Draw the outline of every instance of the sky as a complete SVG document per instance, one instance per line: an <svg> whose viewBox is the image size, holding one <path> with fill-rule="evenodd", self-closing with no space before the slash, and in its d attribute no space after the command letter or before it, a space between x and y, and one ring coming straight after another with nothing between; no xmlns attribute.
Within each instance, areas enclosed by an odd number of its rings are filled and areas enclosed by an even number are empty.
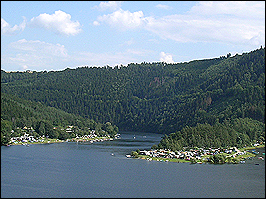
<svg viewBox="0 0 266 199"><path fill-rule="evenodd" d="M126 66L131 63L155 62L178 63L204 59L217 58L221 56L240 54L252 51L265 46L265 1L130 1L1 1L1 69L7 71L59 71L69 68L83 67Z"/></svg>

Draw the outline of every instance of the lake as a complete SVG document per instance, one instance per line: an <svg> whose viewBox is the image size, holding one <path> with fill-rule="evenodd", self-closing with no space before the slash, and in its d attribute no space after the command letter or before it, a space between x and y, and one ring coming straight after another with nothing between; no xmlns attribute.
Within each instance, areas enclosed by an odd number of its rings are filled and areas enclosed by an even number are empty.
<svg viewBox="0 0 266 199"><path fill-rule="evenodd" d="M200 198L225 198L229 197L238 198L265 198L265 161L261 160L257 157L252 160L247 160L245 164L226 164L222 165L164 162L150 161L139 159L126 158L125 155L130 153L138 149L142 150L144 149L149 150L153 144L158 144L162 135L158 134L152 134L137 132L121 132L121 138L117 140L91 143L75 143L71 142L47 144L32 144L28 147L21 145L7 147L1 145L1 198L11 197L22 198L73 198L77 197L92 198L164 198L168 197L181 198L195 197ZM257 156L266 156L261 153L266 151L264 147Z"/></svg>

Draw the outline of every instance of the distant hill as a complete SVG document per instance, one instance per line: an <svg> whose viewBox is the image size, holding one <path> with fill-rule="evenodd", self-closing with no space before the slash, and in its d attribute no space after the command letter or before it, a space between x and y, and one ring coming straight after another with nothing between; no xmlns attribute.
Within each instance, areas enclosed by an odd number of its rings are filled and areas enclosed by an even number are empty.
<svg viewBox="0 0 266 199"><path fill-rule="evenodd" d="M22 72L6 72L1 69L1 92L12 94L24 99L42 103L49 106L102 123L110 122L118 126L120 130L155 132L170 134L181 130L185 127L195 127L199 124L208 124L212 125L239 118L249 118L265 124L265 48L261 48L241 55L229 56L222 56L218 58L199 60L181 63L169 64L162 62L146 63L133 63L112 68L108 66L100 67L82 67L75 69L66 69L62 71Z"/></svg>

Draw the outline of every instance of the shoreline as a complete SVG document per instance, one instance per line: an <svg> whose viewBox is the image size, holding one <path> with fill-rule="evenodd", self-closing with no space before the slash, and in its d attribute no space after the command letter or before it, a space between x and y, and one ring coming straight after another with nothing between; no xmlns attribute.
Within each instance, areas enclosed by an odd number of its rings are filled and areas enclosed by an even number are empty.
<svg viewBox="0 0 266 199"><path fill-rule="evenodd" d="M24 142L20 141L16 143L10 143L6 145L1 145L4 146L9 146L24 145L28 146L34 144L50 144L55 143L72 142L88 142L92 143L94 142L109 141L113 140L113 138L105 137L94 137L96 138L85 139L79 138L75 138L64 140L55 139L47 138L43 139L43 141Z"/></svg>
<svg viewBox="0 0 266 199"><path fill-rule="evenodd" d="M131 155L126 155L126 157L131 158L138 159L142 159L150 161L167 162L185 163L196 164L207 164L205 163L214 164L234 164L245 163L245 160L251 159L256 157L259 154L257 153L249 152L247 151L252 151L256 149L263 148L265 148L265 145L261 145L257 146L251 146L238 149L238 152L235 152L229 155L223 152L219 154L222 154L226 156L224 157L234 157L236 161L232 162L225 161L222 163L213 163L208 160L208 158L214 155L206 155L202 156L200 160L195 158L189 159L190 160L178 158L160 157L155 157L150 155L138 154L137 157L135 157ZM239 152L243 153L244 154L238 155L236 154ZM264 158L263 157L259 157L259 159L264 160ZM264 154L262 152L262 155L266 156L265 155L265 151Z"/></svg>
<svg viewBox="0 0 266 199"><path fill-rule="evenodd" d="M193 158L193 157L189 159L183 158L179 158L173 157L175 158L154 156L143 154L138 154L136 157L132 155L126 155L127 158L142 159L150 161L167 162L185 163L196 164L204 164L208 163L213 164L232 164L245 163L245 160L247 160L255 157L259 154L253 150L264 148L265 148L265 145L260 145L256 146L250 146L238 149L232 153L228 154L224 152L219 153L225 156L224 157L228 158L229 157L233 157L235 161L230 161L226 160L222 163L214 163L209 161L211 157L215 155L211 154L207 155L202 155L200 159ZM105 137L95 137L93 138L75 138L64 140L45 138L39 141L28 141L13 143L7 145L3 145L3 146L7 146L24 145L29 147L32 144L51 144L55 143L72 142L82 143L83 142L89 143L106 141L110 141L114 139L120 139L116 137L115 138ZM263 156L258 159L264 160ZM265 152L261 154L265 156ZM239 152L243 153L239 155L238 154ZM187 152L189 151L185 151L185 153ZM148 151L151 152L152 150Z"/></svg>

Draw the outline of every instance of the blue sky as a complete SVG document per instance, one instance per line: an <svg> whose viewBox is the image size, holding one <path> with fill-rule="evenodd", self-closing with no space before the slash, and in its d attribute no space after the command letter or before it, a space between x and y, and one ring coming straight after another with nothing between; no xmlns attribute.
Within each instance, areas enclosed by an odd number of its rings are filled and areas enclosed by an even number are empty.
<svg viewBox="0 0 266 199"><path fill-rule="evenodd" d="M251 51L265 46L265 1L174 1L51 1L1 1L1 69L8 71L22 71L29 70L38 71L63 70L67 68L75 68L85 66L107 66L126 65L130 63L157 62L177 63L225 56L229 53L233 55Z"/></svg>

